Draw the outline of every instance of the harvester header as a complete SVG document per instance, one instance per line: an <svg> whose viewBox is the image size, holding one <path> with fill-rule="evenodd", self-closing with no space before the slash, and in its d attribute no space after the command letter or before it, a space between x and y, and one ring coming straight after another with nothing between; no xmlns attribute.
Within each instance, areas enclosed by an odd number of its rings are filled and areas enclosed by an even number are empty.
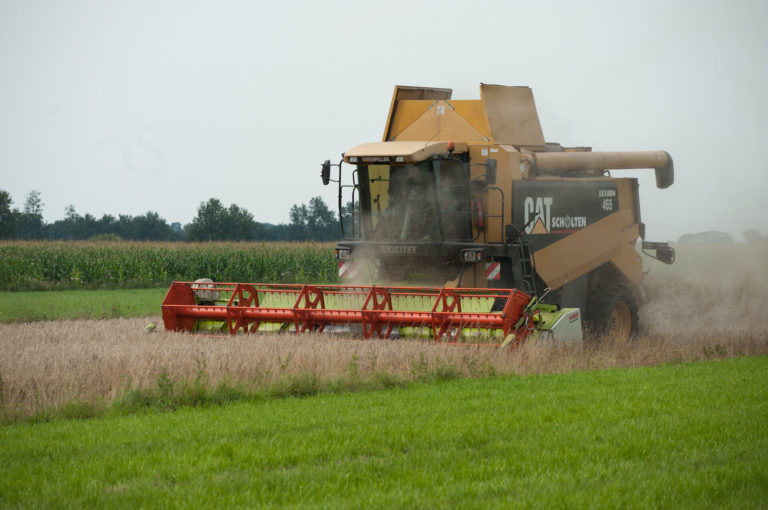
<svg viewBox="0 0 768 510"><path fill-rule="evenodd" d="M361 326L362 337L387 339L402 332L427 332L433 341L467 343L466 337L477 337L481 331L486 336L496 337L499 343L517 345L526 340L536 327L543 328L553 335L558 331L558 340L570 340L566 335L580 334L578 310L567 314L542 305L517 289L464 289L366 286L350 286L192 282L174 282L163 301L162 310L166 330L189 332L225 332L231 334L276 331L286 327L296 332L322 332L328 326L351 325ZM559 322L571 327L558 327Z"/></svg>

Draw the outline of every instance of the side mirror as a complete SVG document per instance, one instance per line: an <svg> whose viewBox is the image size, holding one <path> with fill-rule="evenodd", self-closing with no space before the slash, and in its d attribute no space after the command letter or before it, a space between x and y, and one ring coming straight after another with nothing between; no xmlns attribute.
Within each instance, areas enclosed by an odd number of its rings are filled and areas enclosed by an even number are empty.
<svg viewBox="0 0 768 510"><path fill-rule="evenodd" d="M495 185L496 181L497 167L497 160L493 158L489 158L485 160L485 183L490 186Z"/></svg>
<svg viewBox="0 0 768 510"><path fill-rule="evenodd" d="M643 253L666 264L672 264L675 260L675 250L666 243L650 242L643 241L642 246ZM655 255L647 251L651 250L655 251Z"/></svg>
<svg viewBox="0 0 768 510"><path fill-rule="evenodd" d="M675 259L675 250L670 247L664 247L656 249L656 255L659 260L664 263L669 265L673 263Z"/></svg>
<svg viewBox="0 0 768 510"><path fill-rule="evenodd" d="M322 164L321 171L321 177L323 184L324 185L328 185L330 181L330 176L331 164L329 160L327 160Z"/></svg>

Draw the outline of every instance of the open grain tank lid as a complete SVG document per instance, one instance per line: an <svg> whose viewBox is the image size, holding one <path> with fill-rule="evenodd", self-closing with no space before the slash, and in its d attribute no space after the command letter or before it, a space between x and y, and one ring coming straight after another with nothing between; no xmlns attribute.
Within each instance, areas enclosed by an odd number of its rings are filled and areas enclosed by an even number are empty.
<svg viewBox="0 0 768 510"><path fill-rule="evenodd" d="M384 134L383 141L454 140L512 145L533 150L544 150L545 143L531 89L527 87L480 84L480 100L451 100L451 89L426 88L397 86L396 85Z"/></svg>

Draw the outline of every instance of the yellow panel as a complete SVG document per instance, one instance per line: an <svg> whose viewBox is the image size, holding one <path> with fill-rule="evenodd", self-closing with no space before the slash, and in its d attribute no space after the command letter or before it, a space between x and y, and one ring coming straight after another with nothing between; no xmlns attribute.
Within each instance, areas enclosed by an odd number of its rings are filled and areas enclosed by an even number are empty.
<svg viewBox="0 0 768 510"><path fill-rule="evenodd" d="M476 263L472 265L472 272L474 280L471 287L478 288L487 288L488 284L488 281L485 277L485 268L483 263ZM465 285L462 281L462 286L466 287L469 285Z"/></svg>
<svg viewBox="0 0 768 510"><path fill-rule="evenodd" d="M619 208L632 210L634 215L635 201L635 194L632 186L634 179L630 178L620 178L616 180L618 194Z"/></svg>
<svg viewBox="0 0 768 510"><path fill-rule="evenodd" d="M489 141L492 141L490 130L483 103L478 100L453 100L449 103L454 107L456 112L463 117Z"/></svg>
<svg viewBox="0 0 768 510"><path fill-rule="evenodd" d="M632 282L638 284L642 283L643 279L642 261L638 253L634 248L632 244L627 243L622 245L620 253L611 259L611 263Z"/></svg>
<svg viewBox="0 0 768 510"><path fill-rule="evenodd" d="M399 100L394 108L393 117L390 122L389 129L389 140L384 141L390 141L396 139L399 134L423 114L427 111L427 109L436 101L432 100Z"/></svg>
<svg viewBox="0 0 768 510"><path fill-rule="evenodd" d="M475 263L473 264L468 264L461 276L461 287L466 288L488 288L488 281L485 277L485 263ZM457 288L459 279L458 275L455 279L446 281L443 286L447 288Z"/></svg>
<svg viewBox="0 0 768 510"><path fill-rule="evenodd" d="M544 147L545 143L531 89L527 87L515 87L481 84L481 97L486 109L491 133L495 143L514 145Z"/></svg>
<svg viewBox="0 0 768 510"><path fill-rule="evenodd" d="M634 278L635 274L631 261L627 260L626 244L630 249L639 235L638 225L634 224L632 210L619 210L595 223L540 250L535 253L536 270L550 288L556 289L607 262L616 259L616 267L630 279Z"/></svg>
<svg viewBox="0 0 768 510"><path fill-rule="evenodd" d="M393 117L398 101L403 100L446 100L451 98L452 90L444 88L422 87L404 86L396 85L394 91L391 102L384 134L382 141L387 141L391 138L390 131Z"/></svg>
<svg viewBox="0 0 768 510"><path fill-rule="evenodd" d="M484 140L484 136L478 131L465 119L454 111L453 107L445 101L437 101L420 117L398 135L394 140L423 140L446 141L454 140L467 142Z"/></svg>

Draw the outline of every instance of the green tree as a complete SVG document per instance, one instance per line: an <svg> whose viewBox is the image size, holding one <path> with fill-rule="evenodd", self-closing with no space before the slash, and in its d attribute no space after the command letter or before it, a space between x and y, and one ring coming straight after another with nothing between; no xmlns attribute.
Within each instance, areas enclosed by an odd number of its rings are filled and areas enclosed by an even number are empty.
<svg viewBox="0 0 768 510"><path fill-rule="evenodd" d="M289 211L290 222L287 228L287 236L289 240L304 240L308 239L309 233L308 225L309 209L305 204L298 205L294 204Z"/></svg>
<svg viewBox="0 0 768 510"><path fill-rule="evenodd" d="M91 221L96 222L92 215L86 215L88 218L81 216L77 213L74 205L70 204L65 207L65 219L54 222L50 229L50 237L56 239L73 239L78 240L90 237L88 233ZM90 235L96 235L96 232Z"/></svg>
<svg viewBox="0 0 768 510"><path fill-rule="evenodd" d="M337 217L319 195L311 199L309 203L309 212L308 225L310 232L310 238L323 241L337 239L339 236L339 226Z"/></svg>
<svg viewBox="0 0 768 510"><path fill-rule="evenodd" d="M9 193L3 190L0 190L0 239L12 239L16 237L18 229L18 220L19 214L18 210L11 208L13 202Z"/></svg>
<svg viewBox="0 0 768 510"><path fill-rule="evenodd" d="M261 225L255 221L252 213L232 203L227 212L228 231L225 238L229 240L252 240L258 238L261 230Z"/></svg>
<svg viewBox="0 0 768 510"><path fill-rule="evenodd" d="M201 203L196 216L192 222L185 227L188 240L195 241L230 240L252 240L256 238L259 232L260 226L254 219L251 213L235 204L231 204L229 208L225 208L220 199L212 198L207 202Z"/></svg>
<svg viewBox="0 0 768 510"><path fill-rule="evenodd" d="M160 217L158 213L150 211L144 214L133 218L133 222L135 226L135 236L130 238L137 240L153 240L155 241L172 239L173 235L170 227L164 218Z"/></svg>
<svg viewBox="0 0 768 510"><path fill-rule="evenodd" d="M19 238L28 239L42 239L45 235L45 226L42 214L43 203L40 197L40 191L33 190L27 195L24 206L23 211L19 216L18 232Z"/></svg>
<svg viewBox="0 0 768 510"><path fill-rule="evenodd" d="M201 203L197 211L197 215L193 220L186 228L187 234L187 238L192 241L208 241L221 239L221 237L226 225L226 209L219 199L211 198L207 202Z"/></svg>
<svg viewBox="0 0 768 510"><path fill-rule="evenodd" d="M79 217L79 216L74 205L70 204L65 207L65 221L76 222Z"/></svg>
<svg viewBox="0 0 768 510"><path fill-rule="evenodd" d="M327 205L319 195L310 199L309 204L293 205L289 211L290 223L287 229L288 238L292 240L309 240L324 241L336 239L340 238L340 232L338 220L335 214Z"/></svg>
<svg viewBox="0 0 768 510"><path fill-rule="evenodd" d="M41 197L41 193L37 190L32 190L27 196L25 200L24 213L38 215L42 216L43 204Z"/></svg>

